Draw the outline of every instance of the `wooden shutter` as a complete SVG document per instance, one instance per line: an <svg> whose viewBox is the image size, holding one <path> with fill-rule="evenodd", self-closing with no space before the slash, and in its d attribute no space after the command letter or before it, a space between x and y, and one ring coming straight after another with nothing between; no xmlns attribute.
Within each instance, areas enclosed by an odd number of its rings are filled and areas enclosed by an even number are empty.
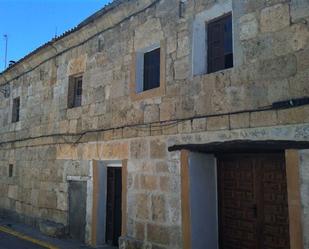
<svg viewBox="0 0 309 249"><path fill-rule="evenodd" d="M12 122L18 122L20 118L20 97L16 97L18 98L13 99L13 103L12 116Z"/></svg>
<svg viewBox="0 0 309 249"><path fill-rule="evenodd" d="M144 75L143 79L144 79L143 89L144 91L159 87L160 85L160 48L151 51L144 54Z"/></svg>
<svg viewBox="0 0 309 249"><path fill-rule="evenodd" d="M207 38L208 51L207 55L208 69L208 73L215 72L224 69L229 68L233 66L233 53L232 30L232 15L228 15L209 23L207 26Z"/></svg>
<svg viewBox="0 0 309 249"><path fill-rule="evenodd" d="M68 94L68 108L73 108L74 106L74 91L75 93L74 89L75 89L74 77L69 77L69 81Z"/></svg>
<svg viewBox="0 0 309 249"><path fill-rule="evenodd" d="M81 106L82 96L82 76L78 77L76 77L75 80L74 98L74 107L76 107Z"/></svg>

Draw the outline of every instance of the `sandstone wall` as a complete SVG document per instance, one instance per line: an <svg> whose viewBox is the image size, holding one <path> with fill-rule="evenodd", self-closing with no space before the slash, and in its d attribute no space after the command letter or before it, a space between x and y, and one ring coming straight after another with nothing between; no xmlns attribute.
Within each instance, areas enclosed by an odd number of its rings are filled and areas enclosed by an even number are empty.
<svg viewBox="0 0 309 249"><path fill-rule="evenodd" d="M9 210L29 223L35 224L39 219L49 219L67 225L67 175L89 176L90 160L115 160L128 159L128 216L127 233L132 240L123 241L123 246L143 246L150 248L181 248L180 170L179 153L166 151L168 147L176 144L201 143L234 139L274 139L309 140L309 107L305 106L291 109L258 111L262 107L268 106L277 101L309 96L309 22L308 2L297 0L263 0L233 1L234 56L235 60L234 68L215 73L193 76L192 69L192 51L193 23L197 14L224 0L185 0L185 17L179 18L178 0L129 0L122 3L83 28L55 42L44 50L32 56L0 76L0 83L10 82L11 98L0 97L0 210ZM165 41L166 87L164 95L137 100L131 99L130 90L134 52L138 49L160 41ZM82 107L67 109L68 76L83 72L83 94ZM21 96L21 121L15 124L11 123L12 98ZM7 178L9 163L14 165L14 177ZM304 198L304 215L308 212L308 201ZM186 118L182 121L160 122ZM302 187L302 194L306 196L306 188ZM192 117L206 115L198 119ZM246 110L241 113L231 113Z"/></svg>

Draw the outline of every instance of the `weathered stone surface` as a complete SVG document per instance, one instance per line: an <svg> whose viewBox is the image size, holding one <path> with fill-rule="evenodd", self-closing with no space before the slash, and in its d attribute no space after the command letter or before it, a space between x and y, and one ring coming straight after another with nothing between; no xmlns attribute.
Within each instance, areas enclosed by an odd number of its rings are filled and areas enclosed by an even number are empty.
<svg viewBox="0 0 309 249"><path fill-rule="evenodd" d="M163 102L160 106L160 121L164 121L173 119L175 118L176 110L176 105L175 101L165 101L167 102Z"/></svg>
<svg viewBox="0 0 309 249"><path fill-rule="evenodd" d="M164 159L166 156L166 150L167 152L166 144L165 142L158 140L152 140L154 141L150 141L150 158L153 159Z"/></svg>
<svg viewBox="0 0 309 249"><path fill-rule="evenodd" d="M190 133L192 129L191 126L191 122L189 119L188 121L184 121L179 123L178 126L178 132L181 133Z"/></svg>
<svg viewBox="0 0 309 249"><path fill-rule="evenodd" d="M148 141L144 139L138 139L140 140L135 140L131 142L130 147L130 154L132 158L143 158L148 156L149 146Z"/></svg>
<svg viewBox="0 0 309 249"><path fill-rule="evenodd" d="M141 240L143 241L145 238L145 225L144 223L136 222L135 225L135 235L136 239Z"/></svg>
<svg viewBox="0 0 309 249"><path fill-rule="evenodd" d="M18 186L14 185L9 185L8 192L8 196L9 198L17 200L18 198Z"/></svg>
<svg viewBox="0 0 309 249"><path fill-rule="evenodd" d="M240 17L242 18L239 19L240 29L240 40L248 40L256 37L258 33L258 22L256 16L252 13Z"/></svg>
<svg viewBox="0 0 309 249"><path fill-rule="evenodd" d="M290 20L289 5L287 4L276 4L278 5L271 6L266 8L261 11L261 31L264 32L272 32L277 31L286 27L290 24Z"/></svg>
<svg viewBox="0 0 309 249"><path fill-rule="evenodd" d="M163 195L159 195L161 196L152 196L152 207L151 205L152 211L152 220L156 222L164 222L166 219L166 210L165 199Z"/></svg>
<svg viewBox="0 0 309 249"><path fill-rule="evenodd" d="M221 116L217 117L211 117L207 119L207 130L224 130L229 128L229 117L227 116Z"/></svg>
<svg viewBox="0 0 309 249"><path fill-rule="evenodd" d="M290 109L284 110L280 110L277 112L278 118L278 123L281 124L290 124L305 123L309 122L309 110L308 106L304 106L306 107L301 107Z"/></svg>
<svg viewBox="0 0 309 249"><path fill-rule="evenodd" d="M289 55L279 57L259 62L258 69L259 77L263 79L282 79L290 77L296 74L297 70L297 63L295 55L293 55L289 54Z"/></svg>
<svg viewBox="0 0 309 249"><path fill-rule="evenodd" d="M245 114L239 114L231 115L230 117L230 121L231 129L248 128L249 126L249 117L250 117L248 113L243 113Z"/></svg>
<svg viewBox="0 0 309 249"><path fill-rule="evenodd" d="M149 240L149 241L165 245L169 244L170 239L170 235L168 227L158 225L148 224L147 227L147 236Z"/></svg>
<svg viewBox="0 0 309 249"><path fill-rule="evenodd" d="M39 193L38 202L38 206L42 208L52 208L56 209L57 207L57 196L55 192L49 191L40 191Z"/></svg>
<svg viewBox="0 0 309 249"><path fill-rule="evenodd" d="M189 58L185 57L176 61L175 60L174 66L174 70L175 70L174 74L175 80L179 80L186 79L188 77L189 67L188 59Z"/></svg>
<svg viewBox="0 0 309 249"><path fill-rule="evenodd" d="M141 175L140 178L140 185L141 189L148 190L156 190L158 187L158 183L157 176L145 175Z"/></svg>
<svg viewBox="0 0 309 249"><path fill-rule="evenodd" d="M272 126L277 124L277 115L275 111L265 111L263 112L259 112L251 113L250 116L250 127L255 127L268 126Z"/></svg>
<svg viewBox="0 0 309 249"><path fill-rule="evenodd" d="M192 131L197 132L201 132L206 130L207 126L207 119L205 118L198 118L200 119L196 119L192 121Z"/></svg>
<svg viewBox="0 0 309 249"><path fill-rule="evenodd" d="M160 119L160 111L158 105L147 105L146 107L145 105L144 116L144 121L145 123L158 122Z"/></svg>
<svg viewBox="0 0 309 249"><path fill-rule="evenodd" d="M136 217L142 219L148 219L149 217L149 212L148 205L149 207L148 200L148 196L145 194L140 194L136 196Z"/></svg>
<svg viewBox="0 0 309 249"><path fill-rule="evenodd" d="M181 194L180 151L169 152L168 148L173 145L200 144L230 140L309 140L308 106L265 112L254 112L275 102L308 96L309 61L308 0L301 0L231 1L233 16L234 68L206 74L207 64L200 75L193 75L199 61L194 63L194 48L200 53L199 60L206 59L206 52L201 52L195 43L193 21L207 9L219 10L218 5L228 1L205 0L185 1L185 11L183 17L179 17L179 0L137 0L133 1L119 1L118 5L86 26L52 43L9 69L0 78L0 84L8 83L11 90L10 98L0 98L0 208L29 217L33 224L41 220L50 220L68 225L68 175L90 181L88 186L91 193L92 170L93 160L123 162L127 167L127 202L127 237L121 239L120 248L165 249L182 249ZM132 99L130 91L134 91L132 76L136 71L134 58L137 54L159 46L166 66L161 65L161 82L165 84L159 94L151 94L159 89L153 89L144 93L146 97L139 99ZM83 86L82 107L67 109L67 101L69 76L76 73L83 73ZM302 155L301 186L305 249L308 245L307 224L307 157ZM12 99L20 95L21 101L20 123L11 124ZM7 166L14 163L14 177L8 178ZM87 220L86 241L90 243L91 225ZM54 46L60 54L48 61L50 55L54 56L57 51L49 45ZM206 21L201 23L201 30L206 31ZM199 41L206 41L206 34L201 34ZM3 142L16 139L21 140L13 143ZM38 138L28 140L29 136ZM69 133L65 137L60 133Z"/></svg>

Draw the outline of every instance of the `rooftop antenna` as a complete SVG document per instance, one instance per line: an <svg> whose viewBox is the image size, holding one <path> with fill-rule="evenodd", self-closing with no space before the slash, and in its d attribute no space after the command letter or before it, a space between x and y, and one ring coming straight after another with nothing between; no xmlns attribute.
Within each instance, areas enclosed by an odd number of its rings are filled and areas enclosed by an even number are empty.
<svg viewBox="0 0 309 249"><path fill-rule="evenodd" d="M4 34L5 44L5 51L4 66L4 70L7 66L7 55L8 41L8 35L6 34Z"/></svg>

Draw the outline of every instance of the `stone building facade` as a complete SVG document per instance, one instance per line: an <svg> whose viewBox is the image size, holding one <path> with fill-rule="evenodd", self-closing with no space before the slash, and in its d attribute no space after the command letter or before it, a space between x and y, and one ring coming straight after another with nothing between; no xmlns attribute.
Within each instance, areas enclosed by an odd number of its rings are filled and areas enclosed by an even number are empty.
<svg viewBox="0 0 309 249"><path fill-rule="evenodd" d="M177 248L192 249L224 247L240 235L243 248L252 248L243 242L258 244L262 248L262 240L272 246L289 245L291 249L309 248L309 132L309 52L309 2L304 0L117 0L87 19L74 29L42 46L0 74L1 93L0 98L0 209L2 214L35 226L47 221L64 225L69 234L75 225L81 229L76 234L89 245L99 245L119 238L119 248ZM210 73L208 67L210 23L230 14L232 22L232 67ZM160 48L159 86L145 91L141 85L145 71L145 53ZM250 177L263 168L263 197L246 211L243 204L251 201L240 198L246 188L247 197L256 195L250 189L254 184ZM81 103L74 108L69 108L70 83L82 76ZM121 206L109 208L110 181L121 185ZM243 232L257 226L255 221L244 223L240 217L253 217L252 211L261 220L263 240L254 233L248 235ZM281 165L285 170L275 173L267 171L272 163ZM229 226L240 233L230 240L226 235ZM107 232L118 224L121 219L121 236L115 231L112 235ZM227 203L243 211L241 215L223 204L223 199ZM237 170L224 171L231 161ZM222 181L231 188L229 193L218 183ZM121 176L117 178L117 173L110 168L121 168ZM80 208L82 213L79 220L74 215ZM267 219L277 224L277 228L267 224ZM241 167L248 154L247 167ZM262 219L259 203L264 207ZM275 198L285 204L274 204ZM231 221L229 213L238 218ZM113 210L120 210L120 214L112 214ZM221 159L232 155L234 159ZM249 183L241 188L242 181ZM234 178L226 181L229 175Z"/></svg>

